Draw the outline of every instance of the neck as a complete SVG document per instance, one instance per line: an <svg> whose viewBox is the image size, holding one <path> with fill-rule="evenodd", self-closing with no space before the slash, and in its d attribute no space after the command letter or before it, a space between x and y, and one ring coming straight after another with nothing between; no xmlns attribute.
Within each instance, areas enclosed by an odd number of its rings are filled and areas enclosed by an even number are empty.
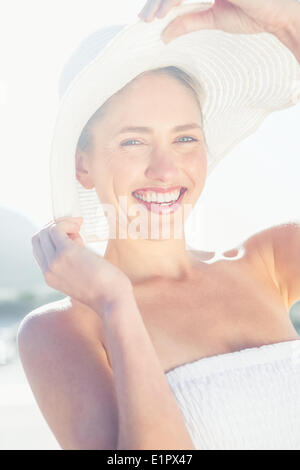
<svg viewBox="0 0 300 470"><path fill-rule="evenodd" d="M108 240L107 248L103 257L115 265L125 273L133 284L137 284L141 282L151 280L155 278L163 278L171 280L183 280L189 278L192 274L192 259L186 248L185 239L175 240L145 240L139 239L135 240L129 239L122 240L116 239Z"/></svg>

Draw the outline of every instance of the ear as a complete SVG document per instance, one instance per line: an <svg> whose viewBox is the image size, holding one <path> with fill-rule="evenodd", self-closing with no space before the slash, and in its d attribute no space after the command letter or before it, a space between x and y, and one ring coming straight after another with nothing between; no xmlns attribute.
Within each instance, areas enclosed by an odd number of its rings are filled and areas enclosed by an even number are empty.
<svg viewBox="0 0 300 470"><path fill-rule="evenodd" d="M77 149L75 158L76 162L76 178L81 184L85 189L93 189L94 187L94 183L90 173L90 167L88 163L88 160L89 156L85 153L84 152Z"/></svg>

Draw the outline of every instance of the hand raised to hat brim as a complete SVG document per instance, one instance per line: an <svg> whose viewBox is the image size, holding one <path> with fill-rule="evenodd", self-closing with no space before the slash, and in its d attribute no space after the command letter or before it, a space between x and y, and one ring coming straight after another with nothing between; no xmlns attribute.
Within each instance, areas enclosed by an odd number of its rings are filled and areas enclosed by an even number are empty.
<svg viewBox="0 0 300 470"><path fill-rule="evenodd" d="M190 12L174 19L164 30L162 36L163 41L167 43L179 36L201 29L216 29L231 33L244 34L254 34L262 32L268 32L278 36L289 27L290 22L293 21L296 9L299 9L299 0L215 0L215 3L208 7L207 11L200 11ZM169 10L184 2L177 0L149 0L140 14L140 17L146 21L151 21L156 17L161 18L165 16Z"/></svg>

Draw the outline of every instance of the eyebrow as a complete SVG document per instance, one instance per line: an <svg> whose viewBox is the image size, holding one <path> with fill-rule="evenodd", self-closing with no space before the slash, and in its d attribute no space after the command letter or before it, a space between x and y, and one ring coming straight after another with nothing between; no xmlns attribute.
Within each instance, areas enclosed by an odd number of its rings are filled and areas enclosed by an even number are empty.
<svg viewBox="0 0 300 470"><path fill-rule="evenodd" d="M123 133L132 132L148 133L148 134L153 132L153 129L149 128L150 127L132 126L128 126L130 127L125 127L119 130L115 135L118 135ZM199 124L195 123L190 123L188 124L176 126L170 131L175 132L183 131L195 128L203 129L202 128Z"/></svg>

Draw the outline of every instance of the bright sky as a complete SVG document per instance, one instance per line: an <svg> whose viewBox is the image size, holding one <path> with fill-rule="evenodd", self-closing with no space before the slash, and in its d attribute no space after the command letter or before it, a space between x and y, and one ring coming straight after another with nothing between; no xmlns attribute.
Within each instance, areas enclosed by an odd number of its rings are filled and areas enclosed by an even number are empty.
<svg viewBox="0 0 300 470"><path fill-rule="evenodd" d="M0 23L0 55L1 59L0 84L1 165L0 182L0 204L19 210L42 227L52 218L49 188L49 151L53 128L58 107L57 82L64 63L83 38L102 26L110 24L122 24L134 20L146 0L26 0L2 0ZM300 109L298 105L268 117L258 131L235 148L212 174L198 205L201 233L195 238L186 239L191 243L200 244L202 249L212 250L232 247L241 240L266 227L299 218L300 186L300 142L299 135Z"/></svg>

